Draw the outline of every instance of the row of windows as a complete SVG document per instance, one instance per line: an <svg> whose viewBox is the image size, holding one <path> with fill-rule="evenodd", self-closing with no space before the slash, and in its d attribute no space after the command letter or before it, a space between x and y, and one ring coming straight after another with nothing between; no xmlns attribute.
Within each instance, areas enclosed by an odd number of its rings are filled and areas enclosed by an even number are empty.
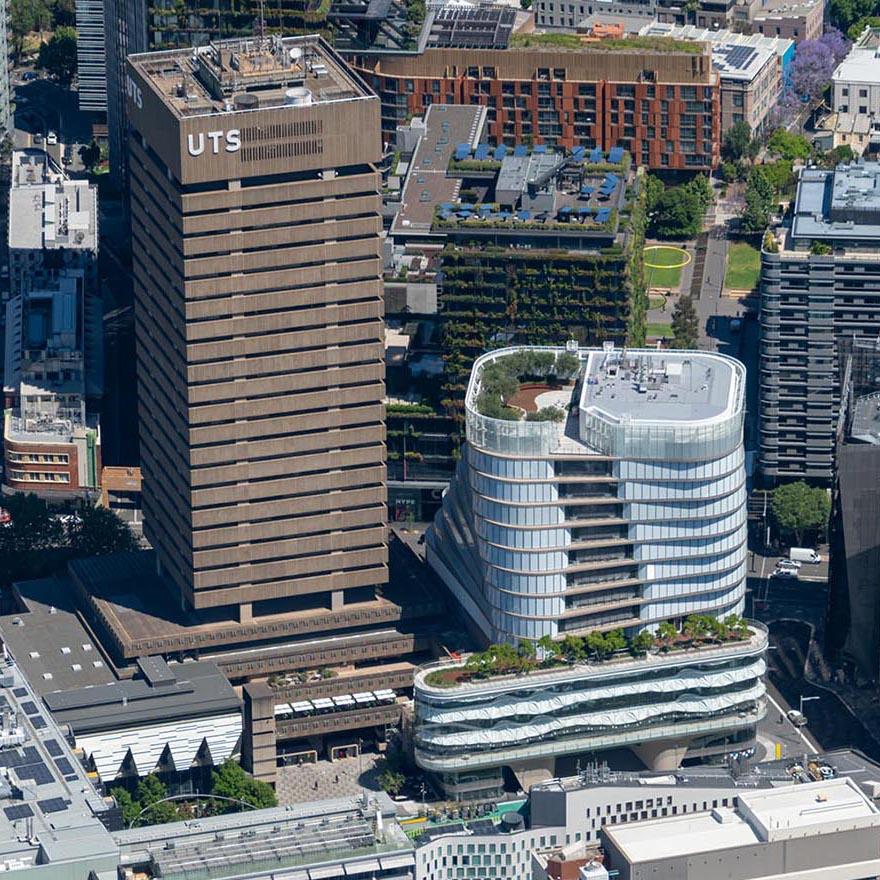
<svg viewBox="0 0 880 880"><path fill-rule="evenodd" d="M23 471L10 469L9 474L10 481L23 482L60 483L66 484L70 482L70 477L68 473L29 471Z"/></svg>
<svg viewBox="0 0 880 880"><path fill-rule="evenodd" d="M7 459L10 463L25 464L58 464L67 465L69 462L69 455L60 453L26 453L9 450L7 453Z"/></svg>

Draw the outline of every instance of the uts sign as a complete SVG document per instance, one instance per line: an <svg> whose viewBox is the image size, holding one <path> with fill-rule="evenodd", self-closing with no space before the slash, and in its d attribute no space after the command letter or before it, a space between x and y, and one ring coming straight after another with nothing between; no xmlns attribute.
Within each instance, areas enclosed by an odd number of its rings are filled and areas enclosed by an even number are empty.
<svg viewBox="0 0 880 880"><path fill-rule="evenodd" d="M212 131L207 133L187 134L187 140L188 154L194 157L202 155L206 149L206 139L209 145L210 152L215 155L220 153L222 144L225 152L232 153L236 152L241 148L240 130L234 129L225 131Z"/></svg>

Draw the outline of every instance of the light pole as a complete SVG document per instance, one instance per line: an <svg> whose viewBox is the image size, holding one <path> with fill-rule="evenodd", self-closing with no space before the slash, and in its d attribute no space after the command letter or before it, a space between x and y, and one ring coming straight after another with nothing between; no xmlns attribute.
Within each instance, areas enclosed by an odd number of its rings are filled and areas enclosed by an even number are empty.
<svg viewBox="0 0 880 880"><path fill-rule="evenodd" d="M804 714L803 711L804 703L809 701L818 700L820 699L820 696L808 696L800 695L799 700L799 710L802 715Z"/></svg>

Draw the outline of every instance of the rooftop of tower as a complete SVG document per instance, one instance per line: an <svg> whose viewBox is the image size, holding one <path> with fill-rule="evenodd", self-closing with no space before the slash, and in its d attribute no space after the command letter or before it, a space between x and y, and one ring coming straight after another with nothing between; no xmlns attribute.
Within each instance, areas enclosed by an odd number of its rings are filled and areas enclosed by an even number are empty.
<svg viewBox="0 0 880 880"><path fill-rule="evenodd" d="M371 93L360 79L322 38L315 35L282 38L274 35L263 38L256 37L214 41L205 46L188 49L154 52L130 56L129 61L168 106L180 117L186 117L290 106L304 106L371 97Z"/></svg>
<svg viewBox="0 0 880 880"><path fill-rule="evenodd" d="M614 420L678 422L708 421L732 411L736 407L737 378L743 367L731 359L697 351L628 351L610 346L604 351L590 351L586 362L580 407Z"/></svg>

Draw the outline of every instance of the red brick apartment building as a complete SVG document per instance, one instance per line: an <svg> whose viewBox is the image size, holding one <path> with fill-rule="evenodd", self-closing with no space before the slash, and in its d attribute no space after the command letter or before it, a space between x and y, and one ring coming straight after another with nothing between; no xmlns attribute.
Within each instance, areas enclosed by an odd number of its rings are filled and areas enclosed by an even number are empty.
<svg viewBox="0 0 880 880"><path fill-rule="evenodd" d="M634 160L653 169L708 170L717 165L720 154L720 81L712 66L709 45L630 37L631 48L620 48L621 42L581 44L569 49L539 42L541 37L530 37L526 44L501 50L442 48L429 48L417 55L355 55L351 62L381 98L383 138L391 143L397 126L413 115L420 115L433 103L486 105L489 142L494 144L528 143L553 145L568 149L577 146L609 148L619 145L633 154Z"/></svg>

